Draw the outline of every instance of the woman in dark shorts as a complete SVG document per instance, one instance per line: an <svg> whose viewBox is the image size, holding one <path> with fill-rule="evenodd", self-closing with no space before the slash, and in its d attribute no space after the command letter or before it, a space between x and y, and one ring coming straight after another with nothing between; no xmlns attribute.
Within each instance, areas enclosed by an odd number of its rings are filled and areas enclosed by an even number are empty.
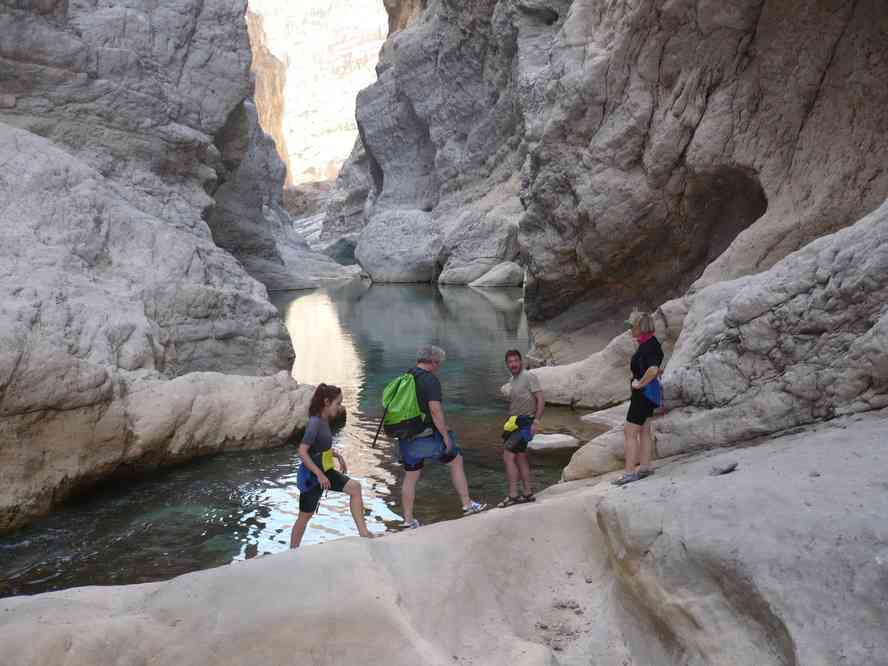
<svg viewBox="0 0 888 666"><path fill-rule="evenodd" d="M643 388L658 378L664 357L661 345L654 334L653 320L650 314L636 311L632 313L627 321L631 328L631 333L639 346L629 362L632 375L630 404L624 429L625 471L622 477L613 482L617 485L623 485L646 477L654 472L650 465L652 446L651 424L650 419L657 406L645 396Z"/></svg>
<svg viewBox="0 0 888 666"><path fill-rule="evenodd" d="M341 413L342 392L340 388L322 383L317 388L312 398L309 409L309 421L299 447L299 455L303 464L299 474L300 493L299 500L299 516L292 529L290 547L297 548L300 544L308 523L316 511L322 494L326 490L347 493L350 498L350 509L359 533L363 537L372 538L364 519L364 511L360 483L346 477L347 465L341 455L332 448L332 434L329 423ZM334 458L339 461L342 472L337 471L334 466Z"/></svg>

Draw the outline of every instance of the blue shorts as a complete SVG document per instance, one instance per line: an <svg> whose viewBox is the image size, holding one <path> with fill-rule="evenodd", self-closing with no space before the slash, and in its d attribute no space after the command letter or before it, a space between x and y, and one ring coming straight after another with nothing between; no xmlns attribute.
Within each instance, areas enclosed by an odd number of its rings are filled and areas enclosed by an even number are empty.
<svg viewBox="0 0 888 666"><path fill-rule="evenodd" d="M453 447L449 453L446 449L443 437L440 433L435 432L431 435L399 440L400 459L406 471L417 471L422 469L426 460L448 464L461 454L453 431L448 431Z"/></svg>

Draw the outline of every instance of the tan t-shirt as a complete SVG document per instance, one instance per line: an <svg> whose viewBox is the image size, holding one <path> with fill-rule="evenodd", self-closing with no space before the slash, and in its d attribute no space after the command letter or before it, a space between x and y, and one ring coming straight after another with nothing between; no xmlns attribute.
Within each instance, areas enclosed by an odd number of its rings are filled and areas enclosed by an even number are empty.
<svg viewBox="0 0 888 666"><path fill-rule="evenodd" d="M509 414L516 416L535 416L536 412L536 403L533 393L541 390L539 379L537 377L526 370L523 370L517 377L513 376L510 380L510 395Z"/></svg>

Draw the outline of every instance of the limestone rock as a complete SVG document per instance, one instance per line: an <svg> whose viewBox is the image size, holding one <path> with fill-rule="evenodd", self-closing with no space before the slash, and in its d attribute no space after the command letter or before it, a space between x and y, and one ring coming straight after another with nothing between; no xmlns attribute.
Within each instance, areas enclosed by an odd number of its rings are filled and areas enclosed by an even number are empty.
<svg viewBox="0 0 888 666"><path fill-rule="evenodd" d="M504 262L495 266L482 276L469 284L473 287L519 287L523 285L524 279L524 268L513 262Z"/></svg>
<svg viewBox="0 0 888 666"><path fill-rule="evenodd" d="M286 72L286 63L276 57L269 48L264 26L264 18L260 15L248 10L246 17L252 55L251 69L255 81L254 98L259 116L259 121L263 131L273 139L276 151L285 167L285 186L293 186L284 125Z"/></svg>
<svg viewBox="0 0 888 666"><path fill-rule="evenodd" d="M292 220L283 205L284 166L275 149L273 140L261 130L255 106L247 99L231 115L226 125L217 136L216 142L221 151L223 164L232 167L221 172L222 183L214 193L216 203L207 218L215 243L238 258L250 274L273 290L312 288L356 277L358 270L345 268L328 257L311 249L307 242L297 231Z"/></svg>
<svg viewBox="0 0 888 666"><path fill-rule="evenodd" d="M580 442L576 438L569 435L558 433L550 434L537 434L528 444L528 448L535 451L555 450L559 449L576 448Z"/></svg>
<svg viewBox="0 0 888 666"><path fill-rule="evenodd" d="M809 244L763 273L704 289L695 296L664 380L671 412L657 424L657 447L661 456L705 446L718 446L842 415L888 406L888 313L888 202L853 226Z"/></svg>
<svg viewBox="0 0 888 666"><path fill-rule="evenodd" d="M374 281L395 283L402 282L433 282L438 272L438 259L442 249L442 240L428 214L418 210L395 210L372 218L359 237L355 255L362 268L370 274Z"/></svg>
<svg viewBox="0 0 888 666"><path fill-rule="evenodd" d="M537 0L521 2L485 0L471 3L432 2L409 26L391 34L383 50L378 81L359 95L357 115L368 163L365 174L372 187L365 199L371 217L406 207L428 212L445 239L440 273L448 283L467 279L468 258L514 260L507 252L473 251L474 235L459 241L458 227L475 223L491 192L503 198L485 216L491 229L518 225L518 254L527 268L526 307L531 321L540 322L570 312L570 328L607 342L615 330L595 327L638 304L650 309L682 294L698 279L697 288L764 270L813 239L853 223L888 195L888 175L882 168L888 148L884 115L888 94L882 5L875 0L833 6L810 0L775 3L744 0L725 10L716 3L654 2L602 6L598 0Z"/></svg>
<svg viewBox="0 0 888 666"><path fill-rule="evenodd" d="M373 82L380 49L387 32L387 16L380 0L351 0L346 6L335 0L313 0L309 2L293 2L289 0L250 0L250 11L262 18L265 37L263 43L272 56L286 64L286 81L275 112L282 117L284 134L288 152L288 184L293 185L334 179L353 147L357 136L354 109L354 99L359 90Z"/></svg>
<svg viewBox="0 0 888 666"><path fill-rule="evenodd" d="M133 207L124 190L42 138L0 123L0 153L6 157L0 173L0 294L0 452L3 482L0 497L0 531L13 527L50 508L72 489L132 467L147 467L223 448L276 444L306 417L306 390L285 377L254 378L206 374L215 370L265 375L291 366L292 354L286 333L262 286L246 275L232 257L185 226L175 226Z"/></svg>
<svg viewBox="0 0 888 666"><path fill-rule="evenodd" d="M625 422L625 418L628 411L629 401L616 406L581 416L580 420L586 423L603 426L612 429L621 425Z"/></svg>
<svg viewBox="0 0 888 666"><path fill-rule="evenodd" d="M537 502L372 540L348 539L187 575L166 582L120 587L94 587L0 600L0 662L13 666L63 662L75 666L151 659L156 664L291 662L295 653L337 663L358 662L392 665L474 663L531 666L574 663L620 665L677 664L846 664L862 666L878 663L888 649L886 567L888 535L883 518L888 508L881 475L887 461L883 438L888 416L884 413L730 453L741 465L736 473L718 478L707 475L718 455L661 468L654 477L626 486L564 484L541 494ZM430 562L435 570L460 570L448 585L429 584ZM798 463L801 454L824 475L813 479ZM838 432L848 446L835 446Z"/></svg>
<svg viewBox="0 0 888 666"><path fill-rule="evenodd" d="M660 457L742 441L842 415L888 406L888 331L884 304L888 298L888 202L853 226L813 242L761 274L715 284L687 297L691 307L683 321L683 329L663 378L668 414L654 420L655 449ZM564 473L564 479L580 479L620 468L622 457L622 431L616 430L593 439L576 453Z"/></svg>
<svg viewBox="0 0 888 666"><path fill-rule="evenodd" d="M224 448L275 444L303 418L305 388L274 375L293 366L290 339L262 284L251 278L232 255L213 244L213 235L235 234L239 220L217 215L224 206L259 227L254 239L275 235L260 226L267 210L233 206L230 190L244 187L247 173L266 174L281 168L270 142L261 138L246 100L252 89L244 2L173 1L93 4L51 1L7 4L0 14L0 56L4 93L16 101L0 108L0 446L2 485L0 496L0 531L23 523L65 498L69 491L106 476ZM269 184L255 198L271 203Z"/></svg>

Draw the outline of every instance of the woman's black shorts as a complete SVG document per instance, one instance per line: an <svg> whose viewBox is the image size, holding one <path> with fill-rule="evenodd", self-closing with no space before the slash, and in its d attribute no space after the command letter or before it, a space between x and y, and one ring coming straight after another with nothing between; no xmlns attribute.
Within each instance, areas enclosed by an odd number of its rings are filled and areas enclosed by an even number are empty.
<svg viewBox="0 0 888 666"><path fill-rule="evenodd" d="M652 416L656 407L653 403L644 396L643 391L633 389L631 395L630 404L626 419L630 423L641 426L645 424L646 420Z"/></svg>
<svg viewBox="0 0 888 666"><path fill-rule="evenodd" d="M316 511L323 492L322 487L318 484L308 491L300 493L299 500L299 512L312 513ZM325 473L331 484L330 490L338 492L342 492L346 484L351 479L333 468Z"/></svg>

